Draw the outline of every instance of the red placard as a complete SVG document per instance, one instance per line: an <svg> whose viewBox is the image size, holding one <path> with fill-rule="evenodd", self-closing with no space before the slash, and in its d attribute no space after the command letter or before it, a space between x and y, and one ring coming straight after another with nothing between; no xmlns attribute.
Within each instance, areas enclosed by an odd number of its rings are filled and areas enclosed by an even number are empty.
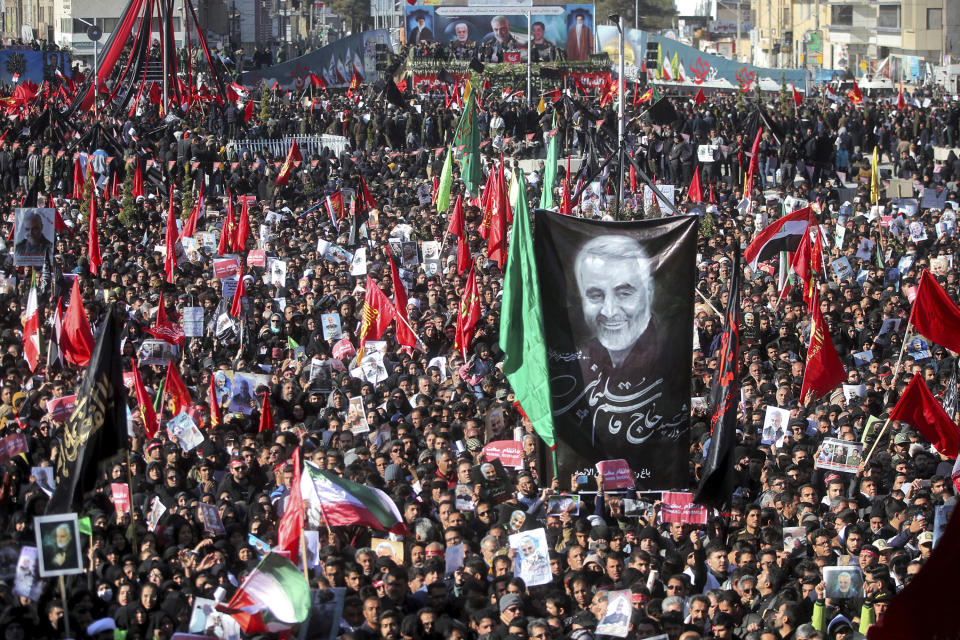
<svg viewBox="0 0 960 640"><path fill-rule="evenodd" d="M213 261L214 276L219 279L239 274L240 270L239 264L235 258L228 258L226 259L217 259Z"/></svg>
<svg viewBox="0 0 960 640"><path fill-rule="evenodd" d="M76 398L74 394L57 398L53 398L47 402L47 411L52 415L52 419L56 422L65 422L73 412Z"/></svg>
<svg viewBox="0 0 960 640"><path fill-rule="evenodd" d="M521 52L505 52L504 57L504 61L507 63L521 63Z"/></svg>
<svg viewBox="0 0 960 640"><path fill-rule="evenodd" d="M693 503L693 494L689 492L664 492L661 507L661 520L665 523L679 522L689 524L706 524L708 515L707 507Z"/></svg>
<svg viewBox="0 0 960 640"><path fill-rule="evenodd" d="M247 258L247 264L251 267L264 267L266 259L264 250L257 249L249 251Z"/></svg>
<svg viewBox="0 0 960 640"><path fill-rule="evenodd" d="M20 433L15 433L0 440L0 464L4 463L12 457L28 451L27 441L25 436Z"/></svg>
<svg viewBox="0 0 960 640"><path fill-rule="evenodd" d="M111 483L110 485L114 507L117 513L130 513L130 500L129 485L122 483Z"/></svg>
<svg viewBox="0 0 960 640"><path fill-rule="evenodd" d="M522 468L523 464L523 451L522 442L514 440L499 440L487 444L483 449L484 461L490 461L496 459L500 460L505 467Z"/></svg>
<svg viewBox="0 0 960 640"><path fill-rule="evenodd" d="M622 459L615 459L598 462L596 465L597 472L603 476L604 490L623 489L630 489L635 487L634 476L627 462Z"/></svg>

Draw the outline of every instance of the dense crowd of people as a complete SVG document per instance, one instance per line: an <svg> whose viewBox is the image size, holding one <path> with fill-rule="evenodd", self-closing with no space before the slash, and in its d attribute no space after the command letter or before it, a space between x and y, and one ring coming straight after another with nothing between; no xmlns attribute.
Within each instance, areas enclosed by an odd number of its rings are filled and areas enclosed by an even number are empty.
<svg viewBox="0 0 960 640"><path fill-rule="evenodd" d="M551 477L545 451L504 376L498 338L503 275L478 234L482 211L471 202L464 209L483 315L465 353L455 346L456 321L467 278L456 271L456 240L447 236L448 214L437 214L434 188L461 112L441 95L407 90L413 108L399 108L365 85L358 100L331 89L309 102L276 89L244 120L244 103L205 103L171 122L146 100L134 114L82 113L72 122L78 136L6 122L0 144L4 253L0 427L3 436L24 434L29 450L5 459L0 487L0 625L5 640L63 638L68 619L72 638L167 639L189 628L196 599L226 601L276 537L290 491L294 448L310 463L390 494L412 535L401 537L363 527L320 527L310 584L321 592L345 587L342 615L329 636L353 640L593 640L612 591L630 590L629 638L847 639L861 636L930 558L939 508L955 503L951 460L937 453L913 426L895 422L878 440L879 427L916 370L946 405L957 384L955 354L921 339L902 351L912 295L923 269L931 269L953 300L958 300L956 216L960 157L937 151L957 141L959 108L954 96L919 91L900 109L895 100L829 101L820 92L784 109L779 95L710 95L704 104L676 97L674 122L652 125L628 102L630 150L659 185L674 185L676 207L701 214L694 354L690 366L693 426L687 491L696 486L709 438L707 398L715 380L723 312L729 301L732 252L785 212L812 203L823 231L826 269L819 284L822 313L847 372L846 384L822 398L800 397L811 319L797 286L782 296L775 263L743 268L736 491L725 511L710 511L706 524L663 522L660 495L605 490L602 480ZM203 336L188 338L173 362L189 390L202 443L188 450L165 429L148 439L134 394L129 395L129 454L104 461L95 490L76 497L77 512L92 528L82 541L84 574L66 577L66 602L54 577L25 592L15 576L21 548L36 545L34 517L43 514L50 492L44 480L64 444L63 423L47 403L75 393L85 371L47 351L58 301L75 277L94 333L113 307L125 316L123 369L130 373L160 309L177 324L189 306L203 308ZM504 153L508 182L521 157L541 158L525 175L532 212L544 186L546 133L561 130L562 154L606 153L616 141L615 108L572 90L546 114L495 87L482 91L478 124L486 171ZM393 325L383 338L384 376L352 371L367 275L392 299L391 255L405 281L408 323L420 339L416 349L400 347ZM239 256L248 304L237 322L219 322L232 300L212 268L230 197L250 196L250 233ZM14 209L34 196L62 216L50 266L14 268ZM236 141L314 131L347 136L351 151L305 154L286 185L276 186L281 158ZM670 214L638 189L613 210L615 171L571 209L576 216L624 220ZM185 195L199 198L202 184L204 204L197 231L209 237L185 248L172 283L166 282L162 249L168 209L186 219ZM524 460L510 475L510 492L492 497L471 476L488 441L521 440ZM509 534L544 527L553 582L530 588L516 574ZM92 273L87 232L91 196L75 199L75 154L83 152L95 163L102 265ZM324 200L339 190L361 191L361 175L377 205L361 225L331 219ZM31 283L38 285L43 355L35 372L24 359L23 322ZM758 107L765 115L754 209L746 218L738 211ZM825 469L818 453L825 438L866 445L845 471ZM165 426L172 417L163 387L167 366L140 362L138 369ZM875 147L883 180L904 179L912 191L872 203L869 184ZM102 188L101 176L117 184L141 166L144 196ZM366 248L365 272L321 247ZM547 512L550 495L580 493L579 511ZM773 441L763 435L768 406L790 415ZM863 584L827 584L825 569L848 566ZM416 243L440 243L439 267L427 270ZM351 399L360 397L368 432L347 421ZM706 203L687 200L687 187L698 166ZM201 504L215 505L224 531L215 534L201 515ZM129 512L114 501L111 483L130 484ZM445 552L464 544L463 562L448 572ZM222 385L242 379L256 381L245 396ZM561 162L554 201L560 202L566 163ZM266 398L273 429L260 431ZM853 273L830 269L838 258L846 258ZM263 266L250 266L253 250L263 251ZM713 145L709 162L697 154L700 145ZM167 508L158 521L152 515L157 498ZM398 539L401 552L373 541ZM464 190L455 168L453 197Z"/></svg>

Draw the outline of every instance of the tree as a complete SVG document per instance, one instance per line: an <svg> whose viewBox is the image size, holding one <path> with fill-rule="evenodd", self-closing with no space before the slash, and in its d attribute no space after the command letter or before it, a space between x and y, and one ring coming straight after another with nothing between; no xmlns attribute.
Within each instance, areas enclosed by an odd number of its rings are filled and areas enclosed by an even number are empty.
<svg viewBox="0 0 960 640"><path fill-rule="evenodd" d="M270 118L272 113L271 102L271 92L265 81L262 85L260 100L261 104L260 111L260 121L265 125Z"/></svg>
<svg viewBox="0 0 960 640"><path fill-rule="evenodd" d="M130 227L134 223L135 209L135 201L132 193L134 172L132 164L128 164L125 169L125 176L122 187L121 209L118 218L122 226L126 228Z"/></svg>
<svg viewBox="0 0 960 640"><path fill-rule="evenodd" d="M780 109L781 113L784 117L788 117L791 113L792 109L792 95L788 92L785 80L785 74L782 73L781 77L780 98Z"/></svg>
<svg viewBox="0 0 960 640"><path fill-rule="evenodd" d="M635 23L635 11L639 8L639 28L649 31L654 31L673 27L677 13L674 0L640 0L638 5L632 0L598 0L595 4L595 20L597 24L609 24L608 16L613 13L623 16L628 27L633 27Z"/></svg>
<svg viewBox="0 0 960 640"><path fill-rule="evenodd" d="M181 189L182 193L181 212L181 217L185 219L191 214L194 205L193 188L193 180L190 161L184 165L184 175Z"/></svg>

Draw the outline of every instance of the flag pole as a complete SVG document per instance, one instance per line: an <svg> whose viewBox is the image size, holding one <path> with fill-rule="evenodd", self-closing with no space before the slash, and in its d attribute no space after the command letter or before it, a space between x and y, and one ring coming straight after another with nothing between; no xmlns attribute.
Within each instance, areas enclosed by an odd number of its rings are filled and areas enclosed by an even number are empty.
<svg viewBox="0 0 960 640"><path fill-rule="evenodd" d="M309 586L309 571L308 567L306 550L305 537L301 530L301 533L299 542L302 566L303 566L303 575Z"/></svg>
<svg viewBox="0 0 960 640"><path fill-rule="evenodd" d="M888 391L888 394L895 388L896 380L905 350L912 325L912 321L908 321L900 351L896 364L891 377L894 386ZM864 460L864 464L868 463L873 453L889 426L891 419L888 417L885 422L867 456Z"/></svg>
<svg viewBox="0 0 960 640"><path fill-rule="evenodd" d="M65 638L70 638L71 634L69 616L67 595L64 576L60 574L59 579L59 588L62 602Z"/></svg>
<svg viewBox="0 0 960 640"><path fill-rule="evenodd" d="M132 482L131 451L128 447L126 456L127 460L127 481L129 497L129 512L131 521L130 524L130 532L131 544L133 548L137 548L136 531L133 514L133 493Z"/></svg>
<svg viewBox="0 0 960 640"><path fill-rule="evenodd" d="M719 317L723 318L723 316L712 304L709 300L699 289L695 289L696 293L701 297L706 305Z"/></svg>

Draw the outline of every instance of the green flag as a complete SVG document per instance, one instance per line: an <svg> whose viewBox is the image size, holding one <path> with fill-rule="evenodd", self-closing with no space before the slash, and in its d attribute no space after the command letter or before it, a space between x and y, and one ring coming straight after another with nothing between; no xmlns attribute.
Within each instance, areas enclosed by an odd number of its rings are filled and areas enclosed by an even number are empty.
<svg viewBox="0 0 960 640"><path fill-rule="evenodd" d="M547 353L545 344L539 283L526 197L526 187L522 172L516 172L519 187L518 206L514 212L513 235L509 248L503 291L499 343L505 354L503 371L514 390L516 398L540 437L550 446L554 446L554 433L551 407Z"/></svg>
<svg viewBox="0 0 960 640"><path fill-rule="evenodd" d="M657 70L655 75L656 79L662 80L664 78L663 69L663 54L662 45L658 43L657 54Z"/></svg>
<svg viewBox="0 0 960 640"><path fill-rule="evenodd" d="M78 529L81 534L88 535L92 535L92 526L90 517L86 517L78 519Z"/></svg>
<svg viewBox="0 0 960 640"><path fill-rule="evenodd" d="M297 348L301 346L293 339L294 338L288 336L287 340L288 344L288 348L292 350Z"/></svg>
<svg viewBox="0 0 960 640"><path fill-rule="evenodd" d="M547 155L545 163L542 193L541 191L540 206L541 209L554 209L554 204L553 191L556 180L556 173L558 161L558 147L556 129L556 116L554 116L554 130L551 135L548 145Z"/></svg>
<svg viewBox="0 0 960 640"><path fill-rule="evenodd" d="M449 209L450 205L450 197L452 182L452 163L453 155L452 150L448 150L441 174L436 202L437 212L442 213Z"/></svg>
<svg viewBox="0 0 960 640"><path fill-rule="evenodd" d="M471 91L462 116L456 131L453 143L455 158L461 165L461 178L466 186L467 191L472 195L478 195L482 176L480 163L479 138L479 131L477 125L477 110L474 92Z"/></svg>

